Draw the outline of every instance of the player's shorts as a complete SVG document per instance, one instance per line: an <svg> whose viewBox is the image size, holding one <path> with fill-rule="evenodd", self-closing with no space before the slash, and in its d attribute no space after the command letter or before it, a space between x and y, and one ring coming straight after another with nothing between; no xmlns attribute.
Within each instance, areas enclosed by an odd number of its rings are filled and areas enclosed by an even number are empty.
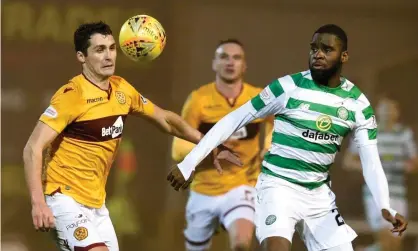
<svg viewBox="0 0 418 251"><path fill-rule="evenodd" d="M253 222L254 218L254 209L255 187L244 185L234 188L225 194L217 196L208 196L192 191L191 190L186 209L186 216L187 226L184 232L187 250L203 250L209 248L211 243L211 238L220 223L228 230L232 223L238 219L246 219Z"/></svg>
<svg viewBox="0 0 418 251"><path fill-rule="evenodd" d="M335 201L335 195L327 185L323 185L315 189L310 190L301 186L267 174L260 173L256 187L257 193L255 222L256 228L256 235L260 243L265 239L269 237L282 237L292 242L293 235L296 228L309 251L323 250L335 247L352 242L357 236L353 229L346 224L338 211Z"/></svg>
<svg viewBox="0 0 418 251"><path fill-rule="evenodd" d="M381 212L377 207L372 196L370 195L365 195L364 198L365 212L367 221L370 227L373 231L377 231L388 228L392 228L392 224L383 219ZM402 198L390 198L390 206L400 214L401 214L405 217L409 216L408 215L408 207L407 200Z"/></svg>
<svg viewBox="0 0 418 251"><path fill-rule="evenodd" d="M55 219L57 243L60 250L63 251L85 251L98 246L106 246L111 251L118 251L119 249L116 234L110 218L108 209L104 205L98 209L87 207L76 202L72 197L59 193L55 193L52 195L46 195L46 202L51 209Z"/></svg>

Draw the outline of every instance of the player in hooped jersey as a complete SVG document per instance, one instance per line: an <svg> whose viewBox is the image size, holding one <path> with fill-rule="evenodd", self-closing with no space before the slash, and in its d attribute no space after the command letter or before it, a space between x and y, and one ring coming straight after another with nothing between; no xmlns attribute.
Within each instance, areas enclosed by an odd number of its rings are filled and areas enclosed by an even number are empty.
<svg viewBox="0 0 418 251"><path fill-rule="evenodd" d="M168 176L169 182L181 183L185 186L196 166L211 150L224 141L235 131L256 119L268 115L275 115L272 145L262 163L262 172L259 176L257 184L256 215L256 234L264 251L290 251L293 234L296 229L309 251L353 251L351 243L356 236L355 232L345 223L338 211L335 201L335 196L330 187L329 170L341 145L342 140L350 131L354 131L355 139L358 146L365 180L383 217L395 226L392 231L401 234L406 230L407 222L404 217L391 208L389 200L388 184L382 168L376 144L377 126L373 110L364 94L352 83L341 75L342 65L348 61L347 37L344 31L338 26L332 24L323 26L314 32L310 45L309 62L309 70L285 76L274 80L257 96L236 110L227 115L214 126L184 160L171 170Z"/></svg>
<svg viewBox="0 0 418 251"><path fill-rule="evenodd" d="M50 105L41 116L24 149L25 172L32 203L32 218L35 229L45 231L55 228L59 250L83 251L91 250L98 251L119 251L116 235L105 204L105 187L110 168L115 157L122 136L126 115L136 115L148 119L166 133L197 143L202 136L200 132L190 126L179 116L169 111L160 108L142 96L123 78L114 75L116 58L116 44L109 26L102 22L82 24L74 33L74 42L77 58L82 67L82 73L72 79L58 90L52 98ZM226 148L222 148L214 159L219 166L219 159L226 159L240 165L239 159ZM42 170L42 155L45 148L49 148L45 160L45 171ZM45 177L42 183L42 173Z"/></svg>
<svg viewBox="0 0 418 251"><path fill-rule="evenodd" d="M255 185L260 169L261 156L265 153L271 143L272 117L265 119L258 119L236 131L225 144L239 155L244 166L240 167L230 164L223 165L223 174L219 175L211 162L205 161L197 168L191 187L190 195L186 207L186 214L187 226L184 232L186 243L186 250L200 251L208 250L211 245L211 238L219 223L228 231L231 250L237 250L242 251L251 249L254 229L254 211ZM204 134L217 122L224 116L236 109L258 94L261 89L244 82L243 78L247 67L242 43L235 39L228 39L220 42L217 46L212 64L213 69L216 73L215 81L202 86L190 94L183 108L182 116L190 125ZM194 145L189 142L176 138L174 138L172 156L175 161L179 162L190 152ZM264 125L266 134L262 150L259 145L260 133Z"/></svg>

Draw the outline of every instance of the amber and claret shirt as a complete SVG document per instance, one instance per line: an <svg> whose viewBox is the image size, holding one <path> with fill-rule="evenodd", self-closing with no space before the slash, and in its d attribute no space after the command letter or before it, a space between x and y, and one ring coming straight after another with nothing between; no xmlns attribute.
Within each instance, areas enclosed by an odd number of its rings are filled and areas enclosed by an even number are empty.
<svg viewBox="0 0 418 251"><path fill-rule="evenodd" d="M273 125L273 118L269 117L264 119L257 119L237 131L227 140L225 144L237 153L244 165L243 167L235 166L227 162L222 161L223 173L221 176L214 167L210 158L206 158L196 169L194 179L191 184L191 190L207 195L215 196L226 193L233 188L242 185L255 185L260 169L261 164L260 151L260 144L259 140L262 122L265 122L265 131L264 148L270 148ZM183 107L182 114L183 118L193 127L197 129L204 134L208 132L220 119L256 96L262 89L244 82L240 95L234 100L229 100L222 95L216 88L215 83L212 82L201 87L190 94ZM194 144L178 138L174 138L172 149L172 158L177 162L181 162L184 158L193 148Z"/></svg>
<svg viewBox="0 0 418 251"><path fill-rule="evenodd" d="M110 77L110 86L108 90L102 90L87 79L84 75L80 74L69 81L69 83L61 87L52 97L50 105L40 117L40 121L49 126L59 134L47 149L43 173L44 193L48 195L58 191L75 199L79 203L94 208L99 208L103 205L106 196L105 187L110 168L115 158L118 147L120 143L127 114L150 116L154 113L154 104L142 96L135 88L122 78L117 76Z"/></svg>

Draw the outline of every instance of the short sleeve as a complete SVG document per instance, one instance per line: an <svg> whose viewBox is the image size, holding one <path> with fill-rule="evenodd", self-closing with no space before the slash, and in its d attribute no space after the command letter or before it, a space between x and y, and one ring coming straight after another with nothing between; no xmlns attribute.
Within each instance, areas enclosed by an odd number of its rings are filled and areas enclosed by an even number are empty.
<svg viewBox="0 0 418 251"><path fill-rule="evenodd" d="M79 114L80 96L78 91L72 83L62 86L57 92L56 92L52 98L48 107L41 116L39 120L46 124L58 133L60 133L71 123L76 119Z"/></svg>
<svg viewBox="0 0 418 251"><path fill-rule="evenodd" d="M153 115L154 111L154 104L137 91L136 89L132 87L131 94L131 102L130 113L136 115L142 115L149 116Z"/></svg>

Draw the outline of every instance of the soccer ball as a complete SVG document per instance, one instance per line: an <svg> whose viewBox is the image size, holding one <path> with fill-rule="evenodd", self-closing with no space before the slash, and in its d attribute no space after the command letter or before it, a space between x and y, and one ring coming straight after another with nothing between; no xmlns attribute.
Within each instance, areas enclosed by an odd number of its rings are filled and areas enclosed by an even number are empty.
<svg viewBox="0 0 418 251"><path fill-rule="evenodd" d="M137 15L130 18L122 25L119 36L119 42L121 49L125 55L132 60L137 61L151 61L158 57L162 52L166 43L166 34L162 26L159 21L152 17L147 15Z"/></svg>

